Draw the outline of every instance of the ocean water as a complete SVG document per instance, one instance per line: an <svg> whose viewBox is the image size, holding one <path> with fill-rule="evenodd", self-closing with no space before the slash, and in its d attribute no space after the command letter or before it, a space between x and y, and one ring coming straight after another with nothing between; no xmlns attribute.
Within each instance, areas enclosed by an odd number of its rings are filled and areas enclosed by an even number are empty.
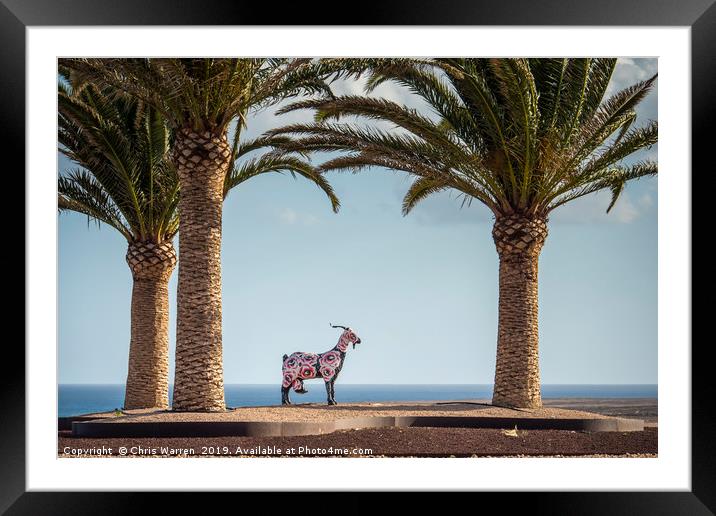
<svg viewBox="0 0 716 516"><path fill-rule="evenodd" d="M365 385L336 383L335 389L337 402L362 402L489 399L492 395L492 384L460 385ZM111 410L122 407L124 398L124 385L76 385L66 384L58 386L58 416L62 417ZM588 385L544 384L542 388L542 398L657 398L657 385ZM274 385L240 384L226 384L225 389L226 402L229 407L275 405L281 402L280 386ZM325 388L322 381L309 381L305 383L309 393L302 395L291 392L292 402L325 402L326 398Z"/></svg>

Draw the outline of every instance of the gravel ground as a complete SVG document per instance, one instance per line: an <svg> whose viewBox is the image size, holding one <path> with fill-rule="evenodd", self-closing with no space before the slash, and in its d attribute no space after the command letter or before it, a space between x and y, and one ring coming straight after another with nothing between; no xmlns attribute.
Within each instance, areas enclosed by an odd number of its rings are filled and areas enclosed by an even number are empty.
<svg viewBox="0 0 716 516"><path fill-rule="evenodd" d="M293 456L346 457L522 457L526 456L655 457L657 453L658 429L652 427L640 432L580 432L557 430L519 430L515 433L503 430L459 428L386 428L340 431L325 435L292 437L151 438L75 438L66 431L59 433L58 452L59 457L96 456L99 450L110 456L120 456L120 447L127 448L126 457L149 457L184 456L195 457L218 456L259 456L282 457ZM295 453L286 453L293 448Z"/></svg>
<svg viewBox="0 0 716 516"><path fill-rule="evenodd" d="M221 421L273 421L312 422L359 417L425 415L438 416L509 417L544 418L605 418L610 416L589 412L553 407L545 407L538 409L509 409L476 402L468 403L443 403L427 402L425 403L363 403L329 406L322 404L305 404L286 406L245 407L232 409L219 413L202 413L140 410L136 411L125 411L125 415L118 417L110 413L97 415L111 423L120 422Z"/></svg>
<svg viewBox="0 0 716 516"><path fill-rule="evenodd" d="M546 406L560 408L566 408L601 414L607 416L618 417L635 418L644 420L646 424L651 426L658 424L658 400L654 398L563 398L559 399L547 399L542 401Z"/></svg>

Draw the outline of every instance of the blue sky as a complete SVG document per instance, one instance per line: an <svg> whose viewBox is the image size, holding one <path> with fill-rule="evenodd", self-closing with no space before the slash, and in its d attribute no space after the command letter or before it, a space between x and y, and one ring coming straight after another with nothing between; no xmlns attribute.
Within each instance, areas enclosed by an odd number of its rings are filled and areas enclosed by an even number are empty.
<svg viewBox="0 0 716 516"><path fill-rule="evenodd" d="M444 193L424 202L405 218L400 213L400 202L411 181L405 175L376 168L361 174L331 174L329 178L342 201L342 210L334 215L325 196L313 184L276 173L255 178L232 192L225 202L223 229L223 329L225 382L230 383L281 383L281 355L295 351L323 351L332 347L340 334L327 323L353 326L363 341L349 357L339 383L493 383L497 331L498 259L491 236L491 214L477 202L461 208L455 194ZM540 358L543 383L657 383L657 179L651 178L631 183L610 215L604 214L610 195L589 196L553 212L548 237L540 259ZM126 241L113 229L87 222L85 215L59 214L59 383L125 383L129 337L131 277L125 261ZM621 59L610 87L613 91L656 73L656 59ZM301 111L281 118L266 110L250 119L247 136L256 135L272 127L309 118ZM384 85L374 93L421 109L421 103L396 86ZM170 283L171 376L173 368L177 272ZM639 122L658 118L656 89L639 108ZM339 92L360 92L361 83L342 83ZM656 146L636 157L656 159ZM60 172L72 166L61 156Z"/></svg>

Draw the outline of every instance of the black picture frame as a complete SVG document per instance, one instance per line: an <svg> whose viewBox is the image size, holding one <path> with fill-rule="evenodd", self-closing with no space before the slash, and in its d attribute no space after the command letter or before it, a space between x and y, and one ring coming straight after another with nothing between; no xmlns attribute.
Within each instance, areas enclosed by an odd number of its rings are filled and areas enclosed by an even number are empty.
<svg viewBox="0 0 716 516"><path fill-rule="evenodd" d="M709 173L714 167L709 142L716 113L712 92L716 82L716 6L713 0L502 0L454 0L447 2L428 0L397 0L377 4L372 8L347 9L322 0L309 3L291 2L277 4L216 0L122 0L0 0L0 116L0 140L7 149L23 149L25 141L25 30L30 26L97 25L402 25L673 26L691 26L692 92L692 169ZM525 503L532 514L716 514L716 431L713 412L715 392L709 356L710 338L691 346L692 366L692 490L688 492L667 492L509 493L509 504L513 509ZM25 492L25 359L21 348L13 343L17 356L0 363L0 404L2 408L0 450L0 514L122 514L146 503L137 499L148 495L124 493L89 493ZM14 192L25 191L23 176L19 171L25 170L24 153L9 151L10 155L17 160L6 173L19 182ZM165 513L186 504L182 495L161 496ZM24 240L24 229L17 224L5 234L15 243ZM670 343L682 346L686 353L691 343ZM497 497L506 494L486 494L480 497ZM15 310L20 311L20 303L15 303Z"/></svg>

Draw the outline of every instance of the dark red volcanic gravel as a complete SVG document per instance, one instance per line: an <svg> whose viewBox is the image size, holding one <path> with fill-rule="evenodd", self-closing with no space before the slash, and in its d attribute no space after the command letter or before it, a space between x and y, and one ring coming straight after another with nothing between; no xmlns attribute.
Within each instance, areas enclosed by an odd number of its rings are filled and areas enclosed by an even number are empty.
<svg viewBox="0 0 716 516"><path fill-rule="evenodd" d="M148 438L75 438L67 430L59 433L58 452L59 456L76 456L79 450L98 449L104 446L105 453L110 449L109 455L120 455L119 448L124 447L128 449L127 457L180 455L179 449L185 450L183 455L204 456L258 455L263 456L333 456L448 457L541 455L546 456L613 455L657 455L658 429L651 427L641 432L599 432L593 433L558 430L520 430L517 437L506 436L502 430L459 428L398 428L393 427L342 431L324 435L288 437ZM294 447L296 453L287 455L286 450ZM370 449L370 453L361 453L360 449ZM162 447L171 448L176 451L162 450ZM344 452L336 454L336 448Z"/></svg>

